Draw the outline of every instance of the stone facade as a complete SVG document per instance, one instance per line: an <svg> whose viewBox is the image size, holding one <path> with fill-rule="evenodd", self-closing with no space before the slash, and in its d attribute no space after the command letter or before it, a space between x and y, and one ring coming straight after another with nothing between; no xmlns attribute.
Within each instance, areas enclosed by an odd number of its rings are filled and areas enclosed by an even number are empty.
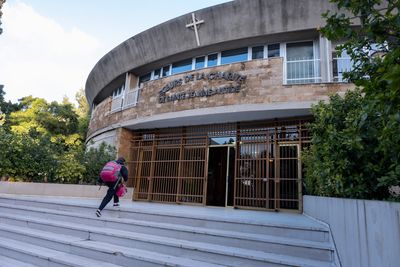
<svg viewBox="0 0 400 267"><path fill-rule="evenodd" d="M322 83L291 85L283 85L283 58L275 58L249 61L193 71L147 82L140 91L139 101L137 106L111 113L111 96L96 106L90 123L88 137L92 136L117 127L122 123L165 113L233 105L266 104L284 103L315 102L328 99L330 94L342 94L347 90L354 88L353 84L337 83ZM201 94L203 90L222 88L239 88L238 92L226 93L219 92L209 96L188 97L192 91ZM166 97L184 93L187 95L185 99L159 103L160 91L164 88ZM208 76L222 72L246 77L244 81L231 80L222 78L217 78ZM203 79L195 79L200 77L204 74ZM176 86L167 86L171 84Z"/></svg>

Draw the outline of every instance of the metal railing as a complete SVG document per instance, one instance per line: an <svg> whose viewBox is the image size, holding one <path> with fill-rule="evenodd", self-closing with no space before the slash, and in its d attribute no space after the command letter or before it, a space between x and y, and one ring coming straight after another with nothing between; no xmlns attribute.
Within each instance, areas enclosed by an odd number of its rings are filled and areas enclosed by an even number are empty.
<svg viewBox="0 0 400 267"><path fill-rule="evenodd" d="M320 69L320 59L301 59L297 60L289 60L285 62L286 72L286 79L285 83L288 84L314 83L318 83L322 81Z"/></svg>
<svg viewBox="0 0 400 267"><path fill-rule="evenodd" d="M138 101L139 95L139 88L137 88L133 90L127 90L127 91L124 98L124 104L123 102L124 108L134 106L136 106Z"/></svg>
<svg viewBox="0 0 400 267"><path fill-rule="evenodd" d="M122 108L123 100L123 96L121 95L117 97L113 97L111 104L111 112L113 112L120 111Z"/></svg>
<svg viewBox="0 0 400 267"><path fill-rule="evenodd" d="M344 73L352 70L353 62L352 64L351 58L347 57L335 57L332 62L333 78L334 81L337 82L347 82L347 80L343 78L343 75Z"/></svg>

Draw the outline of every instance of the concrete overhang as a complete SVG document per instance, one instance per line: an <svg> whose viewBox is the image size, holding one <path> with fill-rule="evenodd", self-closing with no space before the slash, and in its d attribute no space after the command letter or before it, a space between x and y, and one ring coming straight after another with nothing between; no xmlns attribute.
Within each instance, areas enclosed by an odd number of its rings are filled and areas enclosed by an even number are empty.
<svg viewBox="0 0 400 267"><path fill-rule="evenodd" d="M266 1L260 0L237 0L195 11L196 17L204 21L199 30L200 46L197 45L193 31L186 28L186 24L190 22L191 14L184 15L161 24L130 38L112 50L100 59L88 76L85 88L86 96L90 105L96 100L98 103L111 92L113 84L127 72L132 71L139 73L150 70L150 66L154 66L155 62L169 64L185 56L218 51L238 47L252 42L269 43L293 39L300 40L299 35L306 39L318 35L317 28L323 26L325 22L320 14L328 10L335 10L335 5L326 0L301 0L293 1L271 0Z"/></svg>
<svg viewBox="0 0 400 267"><path fill-rule="evenodd" d="M258 104L236 105L209 108L197 109L175 112L166 113L120 122L99 130L88 136L87 141L102 133L121 127L133 130L152 129L186 126L213 124L236 122L240 121L244 122L247 121L268 120L278 118L287 118L311 115L310 111L311 105L316 102L299 102L295 103L291 102L271 104Z"/></svg>

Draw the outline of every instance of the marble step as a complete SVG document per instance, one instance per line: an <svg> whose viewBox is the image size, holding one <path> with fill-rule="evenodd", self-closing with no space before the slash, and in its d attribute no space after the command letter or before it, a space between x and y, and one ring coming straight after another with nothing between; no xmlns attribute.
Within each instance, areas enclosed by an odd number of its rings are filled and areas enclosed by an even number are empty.
<svg viewBox="0 0 400 267"><path fill-rule="evenodd" d="M5 240L3 245L2 239L13 240L22 244L27 244L85 257L111 263L117 263L122 266L135 266L139 261L143 261L147 263L153 259L157 259L157 264L168 265L173 260L177 266L250 266L258 267L265 266L310 266L318 267L331 266L330 262L325 262L298 258L267 253L255 252L250 254L242 249L232 248L226 250L224 255L216 255L222 248L208 244L208 251L201 254L197 253L198 259L189 258L195 254L187 254L181 251L176 255L166 255L167 251L153 246L146 249L145 250L131 247L128 244L118 245L73 236L51 233L44 231L9 225L0 225L0 255L3 247L10 245ZM138 266L142 266L141 262Z"/></svg>
<svg viewBox="0 0 400 267"><path fill-rule="evenodd" d="M0 222L11 225L27 227L34 229L40 229L56 233L67 234L85 238L91 237L92 240L104 240L115 244L124 243L128 244L133 241L154 244L160 246L160 241L164 246L181 247L191 247L195 244L200 244L200 247L208 247L208 244L246 249L256 250L268 253L273 253L319 260L331 260L333 251L332 247L327 243L308 241L303 241L264 235L253 235L234 232L222 231L203 229L185 229L189 233L186 235L173 235L180 232L179 228L172 228L172 233L168 235L163 232L168 232L168 225L158 225L165 228L161 234L154 225L148 226L151 230L146 233L140 230L147 225L140 227L139 231L123 230L122 224L126 224L131 227L135 222L126 219L122 222L118 223L118 219L113 219L115 224L111 228L100 224L97 227L95 222L107 219L90 219L83 224L83 220L76 222L67 222L68 218L75 217L82 218L77 215L71 214L65 214L65 219L61 221L61 217L57 220L39 217L40 213L36 216L28 216L9 214L11 210L7 212L3 211L0 215Z"/></svg>
<svg viewBox="0 0 400 267"><path fill-rule="evenodd" d="M246 217L238 217L234 218L226 216L220 216L204 213L200 214L169 211L168 205L165 205L165 210L153 209L151 205L148 206L144 205L139 208L112 208L103 210L103 218L112 218L129 219L137 221L196 227L226 231L237 232L259 235L259 234L283 237L322 242L329 241L329 230L325 227L315 223L310 225L309 222L305 223L305 216L298 214L281 214L277 215L273 214L278 219L261 221L255 221L251 219L251 210L245 213ZM32 198L19 196L9 197L0 196L0 203L4 207L10 204L14 204L22 206L37 207L60 211L72 212L76 214L80 214L93 215L97 206L77 202L73 203L65 203L60 200L57 202L54 200ZM242 210L234 214L243 214ZM222 208L220 213L225 212ZM196 207L192 207L196 210Z"/></svg>
<svg viewBox="0 0 400 267"><path fill-rule="evenodd" d="M35 265L17 260L18 259L15 259L1 255L0 256L0 267L40 267L42 266Z"/></svg>

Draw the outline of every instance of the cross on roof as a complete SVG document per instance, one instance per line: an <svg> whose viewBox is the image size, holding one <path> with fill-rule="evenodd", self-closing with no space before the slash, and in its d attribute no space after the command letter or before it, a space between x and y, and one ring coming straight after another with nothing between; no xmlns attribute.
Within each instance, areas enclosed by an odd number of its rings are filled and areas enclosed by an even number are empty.
<svg viewBox="0 0 400 267"><path fill-rule="evenodd" d="M200 47L200 42L198 33L198 29L200 26L200 24L204 23L204 20L199 20L195 18L195 14L193 12L192 15L192 22L186 25L187 29L188 28L194 29L195 34L198 47L199 45Z"/></svg>

